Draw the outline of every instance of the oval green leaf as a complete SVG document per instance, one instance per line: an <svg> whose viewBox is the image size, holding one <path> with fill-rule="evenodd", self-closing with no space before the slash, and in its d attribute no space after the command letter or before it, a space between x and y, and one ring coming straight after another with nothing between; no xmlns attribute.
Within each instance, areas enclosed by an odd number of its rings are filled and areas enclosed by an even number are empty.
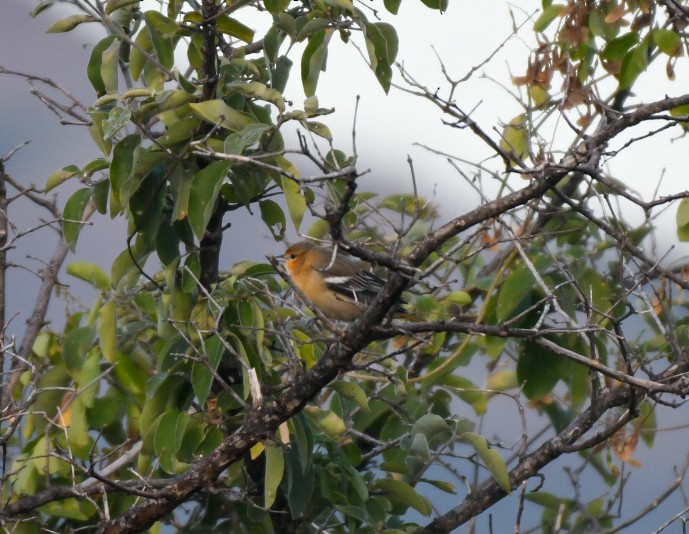
<svg viewBox="0 0 689 534"><path fill-rule="evenodd" d="M100 266L96 264L87 262L73 262L67 266L67 273L89 283L99 290L106 290L110 288L110 278Z"/></svg>
<svg viewBox="0 0 689 534"><path fill-rule="evenodd" d="M403 481L390 478L380 479L375 481L375 487L395 497L404 503L410 506L425 516L430 516L432 512L432 508L428 499L416 492L413 487Z"/></svg>
<svg viewBox="0 0 689 534"><path fill-rule="evenodd" d="M282 450L280 448L266 444L264 449L266 461L265 466L264 504L266 509L270 509L274 503L277 496L277 490L283 477L284 471L284 459Z"/></svg>
<svg viewBox="0 0 689 534"><path fill-rule="evenodd" d="M481 436L472 432L465 432L459 438L468 443L474 449L481 459L486 467L507 494L511 494L511 488L508 471L505 462L498 452L490 447L487 441Z"/></svg>
<svg viewBox="0 0 689 534"><path fill-rule="evenodd" d="M190 225L197 239L202 240L206 227L215 208L215 204L223 182L229 168L229 163L222 161L215 161L200 171L195 175L191 184L189 196L189 211L188 216Z"/></svg>
<svg viewBox="0 0 689 534"><path fill-rule="evenodd" d="M63 234L69 248L74 253L76 246L79 234L83 225L82 220L86 207L91 197L91 188L83 188L73 193L66 203L63 214Z"/></svg>
<svg viewBox="0 0 689 534"><path fill-rule="evenodd" d="M95 17L87 15L73 15L60 20L54 23L47 31L47 33L52 33L69 32L81 24L87 22L96 22L100 20Z"/></svg>

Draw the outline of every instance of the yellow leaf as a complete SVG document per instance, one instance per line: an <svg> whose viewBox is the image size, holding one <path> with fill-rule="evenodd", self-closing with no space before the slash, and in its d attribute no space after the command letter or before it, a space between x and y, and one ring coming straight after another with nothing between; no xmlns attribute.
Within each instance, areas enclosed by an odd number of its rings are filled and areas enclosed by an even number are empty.
<svg viewBox="0 0 689 534"><path fill-rule="evenodd" d="M332 411L324 411L314 406L306 406L304 411L325 434L334 439L339 438L346 430L346 426L342 419Z"/></svg>
<svg viewBox="0 0 689 534"><path fill-rule="evenodd" d="M116 308L115 301L108 301L103 305L99 311L98 334L101 351L106 360L111 363L115 362L116 344Z"/></svg>
<svg viewBox="0 0 689 534"><path fill-rule="evenodd" d="M255 460L262 454L264 450L264 446L262 442L259 442L254 445L250 450L251 460Z"/></svg>
<svg viewBox="0 0 689 534"><path fill-rule="evenodd" d="M530 146L528 128L525 114L520 114L511 120L504 128L499 145L501 149L508 153L513 161L524 159L528 154Z"/></svg>

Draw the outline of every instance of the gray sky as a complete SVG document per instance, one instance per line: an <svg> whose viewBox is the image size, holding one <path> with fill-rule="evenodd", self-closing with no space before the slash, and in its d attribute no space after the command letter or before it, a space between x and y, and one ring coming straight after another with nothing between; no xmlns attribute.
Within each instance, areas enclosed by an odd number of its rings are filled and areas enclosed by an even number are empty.
<svg viewBox="0 0 689 534"><path fill-rule="evenodd" d="M441 127L441 114L430 104L393 90L387 98L356 52L334 39L330 55L331 68L321 76L319 84L320 106L336 108L337 113L322 120L330 126L340 148L349 151L355 95L361 95L357 133L360 169L371 168L371 174L362 180L361 189L411 189L407 153L413 158L420 191L427 197L435 193L444 214L459 213L476 201L473 193L444 160L413 145L416 141L470 160L485 150L468 132ZM443 85L433 44L451 75L458 79L483 60L512 30L505 0L471 0L451 2L450 10L442 16L423 7L419 1L405 0L397 18L384 13L383 17L396 25L401 38L399 58L413 75L433 89ZM25 141L32 141L14 155L6 170L23 183L42 187L51 173L70 163L81 165L100 155L84 127L61 127L52 113L30 93L25 79L0 75L0 158ZM33 21L28 14L36 3L31 0L3 0L0 40L0 66L51 77L89 105L95 96L84 75L93 36L84 30L52 35L43 33L55 18L50 12ZM634 508L634 502L644 503L672 479L672 465L686 442L686 434L659 435L654 449L649 452L642 446L636 456L645 463L633 480L644 480L643 489L638 486L626 498L627 513ZM516 101L499 85L481 75L482 68L472 80L459 88L456 97L465 110L476 109L473 117L488 126L510 119L521 111ZM632 152L632 166L621 170L640 187L652 189L663 167L667 169L669 187L686 177L689 152L667 141L654 149L652 158L644 151ZM96 215L94 228L84 230L77 249L80 260L98 262L107 269L116 255L125 247L123 226ZM271 237L254 221L244 219L235 223L225 242L225 267L250 253L256 261L276 249ZM486 68L488 74L506 82L507 60L517 74L522 74L530 47L516 38ZM9 275L14 308L25 313L33 298L36 278L16 269ZM46 259L51 255L51 233L46 232L21 240L21 248L13 253L17 263L28 254ZM505 421L517 420L513 405L496 399L495 420L487 423L487 435L491 428L504 430ZM36 210L24 203L10 214L20 230L35 224ZM512 497L491 510L495 517L505 516L513 523L516 500ZM659 524L679 503L649 517L643 532ZM60 279L73 285L88 305L93 294L65 275ZM561 479L548 477L547 490L562 494ZM299 105L303 98L298 86L291 85L287 96ZM533 12L541 2L530 0L514 3ZM666 245L674 240L674 229L669 223ZM53 304L54 317L60 317L62 304ZM62 203L66 199L69 187L59 189ZM252 240L247 253L246 235L264 237ZM654 88L654 76L649 76L649 91ZM561 470L560 465L547 468L550 473ZM532 38L527 24L524 38ZM681 71L679 80L686 80L687 72ZM517 20L524 18L517 9Z"/></svg>

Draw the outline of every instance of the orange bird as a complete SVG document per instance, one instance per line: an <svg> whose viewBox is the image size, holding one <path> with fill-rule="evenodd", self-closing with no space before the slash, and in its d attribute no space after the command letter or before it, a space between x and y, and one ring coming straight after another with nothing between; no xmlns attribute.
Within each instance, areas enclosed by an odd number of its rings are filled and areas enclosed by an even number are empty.
<svg viewBox="0 0 689 534"><path fill-rule="evenodd" d="M286 269L292 281L303 293L326 317L336 320L353 321L359 317L370 303L375 299L385 282L377 276L360 268L350 260L309 242L303 241L289 247L284 255ZM393 311L397 314L405 314L404 301L400 301L393 306Z"/></svg>

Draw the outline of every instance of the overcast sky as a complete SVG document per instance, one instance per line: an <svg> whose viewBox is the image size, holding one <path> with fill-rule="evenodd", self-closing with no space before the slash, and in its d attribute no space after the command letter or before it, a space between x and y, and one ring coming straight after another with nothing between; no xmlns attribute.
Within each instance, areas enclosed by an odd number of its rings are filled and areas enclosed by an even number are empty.
<svg viewBox="0 0 689 534"><path fill-rule="evenodd" d="M456 214L470 207L476 198L445 160L413 145L418 142L470 160L485 149L467 132L441 126L441 114L430 104L395 90L386 97L356 51L333 38L330 54L330 69L319 78L320 106L336 108L337 113L323 119L332 129L338 147L349 152L355 95L361 95L357 134L360 168L372 171L362 182L361 189L395 190L411 188L407 154L414 162L420 191L427 197L435 193L444 215ZM442 15L424 8L418 0L404 0L398 17L381 12L384 19L395 24L400 35L400 59L414 76L431 88L444 86L433 45L452 76L458 78L485 59L512 31L512 23L505 0L452 0L449 11ZM49 174L68 164L82 165L100 155L84 128L59 126L56 119L31 93L23 79L0 75L0 157L27 140L31 143L16 153L6 169L25 184L44 185ZM36 3L31 0L3 0L0 39L0 66L52 77L89 105L95 97L85 78L85 68L95 36L86 29L67 34L44 34L58 13L48 12L34 21L28 14ZM465 110L475 109L473 117L488 128L499 120L508 121L522 110L505 89L482 75L484 71L506 84L509 67L522 75L532 40L529 23L522 35L527 42L514 38L485 69L479 70L473 80L461 86L455 96ZM686 178L689 152L666 139L665 143L648 150L631 151L631 166L617 171L640 188L652 191L662 168L666 168L668 188ZM94 229L85 229L78 245L78 258L98 262L108 269L113 258L125 247L123 226L97 215ZM226 237L223 268L250 254L260 262L266 253L277 249L271 237L254 220L237 221ZM34 278L19 269L11 273L14 308L25 312L33 297ZM34 237L24 240L16 261L28 254L46 259L52 251L47 238ZM686 448L678 433L669 441L660 436L652 455L677 458L676 448ZM664 486L672 478L671 465L653 471L640 498ZM35 224L35 213L24 204L10 214L20 229ZM516 1L515 20L521 21L540 6L539 0ZM290 86L285 97L299 103L304 99L298 84ZM670 212L664 248L675 241ZM513 522L513 503L505 502L492 512L506 511ZM677 93L686 87L687 73L680 70ZM649 90L661 88L667 92L668 85L653 84L653 77L648 77ZM260 235L264 239L251 239L248 251L246 236ZM660 524L660 518L651 516L648 526ZM90 294L79 291L88 305ZM682 243L675 254L687 249ZM60 317L60 303L54 315ZM633 494L626 503L633 505ZM645 462L643 450L638 455ZM61 191L62 203L67 195Z"/></svg>

